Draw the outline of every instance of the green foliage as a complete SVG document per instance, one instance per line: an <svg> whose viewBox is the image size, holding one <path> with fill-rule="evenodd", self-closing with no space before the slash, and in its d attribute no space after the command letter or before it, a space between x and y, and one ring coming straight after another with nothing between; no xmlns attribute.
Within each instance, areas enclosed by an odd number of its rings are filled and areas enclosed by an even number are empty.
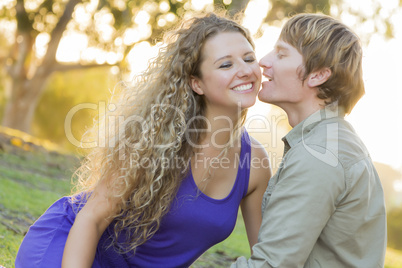
<svg viewBox="0 0 402 268"><path fill-rule="evenodd" d="M395 208L388 213L388 223L387 221L388 227L388 244L392 247L396 249L402 250L402 207L398 207L400 208Z"/></svg>
<svg viewBox="0 0 402 268"><path fill-rule="evenodd" d="M380 177L382 185L384 191L385 201L386 207L388 211L398 207L400 204L400 193L395 190L394 185L401 177L402 173L385 164L377 162L374 163L374 164L377 171Z"/></svg>
<svg viewBox="0 0 402 268"><path fill-rule="evenodd" d="M98 106L100 102L107 102L111 96L111 92L116 85L117 81L110 72L109 68L96 68L98 69L77 70L61 73L56 73L52 75L47 84L46 88L38 105L35 115L32 127L32 131L33 135L44 139L48 139L58 144L62 147L70 151L76 152L77 147L70 143L66 136L65 121L72 108L78 105L94 104ZM98 111L93 109L83 108L76 112L72 118L72 134L76 140L80 140L85 131L93 126L93 118L98 116Z"/></svg>
<svg viewBox="0 0 402 268"><path fill-rule="evenodd" d="M387 248L387 250L385 260L385 264L384 268L402 268L402 251L396 250L391 248Z"/></svg>
<svg viewBox="0 0 402 268"><path fill-rule="evenodd" d="M386 38L393 38L395 33L394 24L391 17L398 12L397 8L390 11L385 8L381 1L373 1L370 3L372 12L368 12L365 10L356 9L356 5L350 4L354 1L348 0L340 0L336 1L324 0L301 0L297 1L285 0L271 0L271 6L265 19L265 23L280 25L283 20L284 19L298 13L321 13L341 18L343 14L348 14L355 19L356 23L353 27L358 33L364 43L368 43L373 34L378 33ZM373 23L374 29L370 30L370 23Z"/></svg>
<svg viewBox="0 0 402 268"><path fill-rule="evenodd" d="M287 17L291 16L298 13L305 13L303 12L313 13L320 12L324 14L329 14L330 8L330 0L312 0L290 1L280 1L274 0L270 2L272 3L272 8L269 10L265 21L269 23L275 21L280 21ZM342 0L338 2L343 2Z"/></svg>
<svg viewBox="0 0 402 268"><path fill-rule="evenodd" d="M4 72L1 72L0 70L0 118L2 118L4 110L5 104L6 104L5 91L5 83L2 83L3 80L4 82L6 78Z"/></svg>

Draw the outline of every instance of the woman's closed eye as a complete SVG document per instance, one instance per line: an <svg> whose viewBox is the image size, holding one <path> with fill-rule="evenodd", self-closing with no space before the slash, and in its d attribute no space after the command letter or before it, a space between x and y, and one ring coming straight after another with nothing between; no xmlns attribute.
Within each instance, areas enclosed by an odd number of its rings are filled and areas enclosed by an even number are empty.
<svg viewBox="0 0 402 268"><path fill-rule="evenodd" d="M244 59L245 62L250 63L257 61L256 60L256 58L254 57L248 57Z"/></svg>
<svg viewBox="0 0 402 268"><path fill-rule="evenodd" d="M226 63L222 63L219 67L221 69L226 69L232 67L233 64L230 62L224 62Z"/></svg>

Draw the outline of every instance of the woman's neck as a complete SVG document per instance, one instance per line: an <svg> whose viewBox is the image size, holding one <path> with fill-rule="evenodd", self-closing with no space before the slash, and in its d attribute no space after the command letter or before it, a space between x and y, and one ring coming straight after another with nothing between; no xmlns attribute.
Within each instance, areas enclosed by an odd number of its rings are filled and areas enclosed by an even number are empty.
<svg viewBox="0 0 402 268"><path fill-rule="evenodd" d="M201 144L205 145L209 145L209 147L215 147L216 149L220 149L224 148L229 141L234 129L237 125L237 124L241 117L241 111L239 108L239 111L231 114L226 112L224 113L215 111L207 110L205 115L205 119L207 123L207 129L203 138Z"/></svg>

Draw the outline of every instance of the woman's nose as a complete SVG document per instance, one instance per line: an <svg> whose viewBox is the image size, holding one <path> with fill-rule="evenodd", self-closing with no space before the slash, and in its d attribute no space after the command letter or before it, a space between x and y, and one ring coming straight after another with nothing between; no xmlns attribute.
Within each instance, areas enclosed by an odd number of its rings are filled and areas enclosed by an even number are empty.
<svg viewBox="0 0 402 268"><path fill-rule="evenodd" d="M249 63L244 62L239 68L238 72L238 76L241 77L247 77L251 75L253 71L252 70L252 65L251 67Z"/></svg>

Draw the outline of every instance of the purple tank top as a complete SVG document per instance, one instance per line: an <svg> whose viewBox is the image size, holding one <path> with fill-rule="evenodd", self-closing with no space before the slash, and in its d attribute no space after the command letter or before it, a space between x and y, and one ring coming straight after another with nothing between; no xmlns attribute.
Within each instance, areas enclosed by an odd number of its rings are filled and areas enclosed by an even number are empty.
<svg viewBox="0 0 402 268"><path fill-rule="evenodd" d="M199 191L195 183L191 172L184 178L169 212L163 219L159 229L152 238L142 245L138 247L134 255L122 255L129 267L145 267L149 268L158 267L188 267L203 253L211 247L227 238L233 230L236 222L239 206L242 199L247 194L249 181L251 152L250 139L248 133L244 130L241 140L241 148L240 159L235 183L229 195L223 199L214 199L206 195ZM119 265L119 267L124 267L121 262L123 260L112 259L117 255L100 251L98 246L98 257L102 257L99 261L105 268L109 265Z"/></svg>

